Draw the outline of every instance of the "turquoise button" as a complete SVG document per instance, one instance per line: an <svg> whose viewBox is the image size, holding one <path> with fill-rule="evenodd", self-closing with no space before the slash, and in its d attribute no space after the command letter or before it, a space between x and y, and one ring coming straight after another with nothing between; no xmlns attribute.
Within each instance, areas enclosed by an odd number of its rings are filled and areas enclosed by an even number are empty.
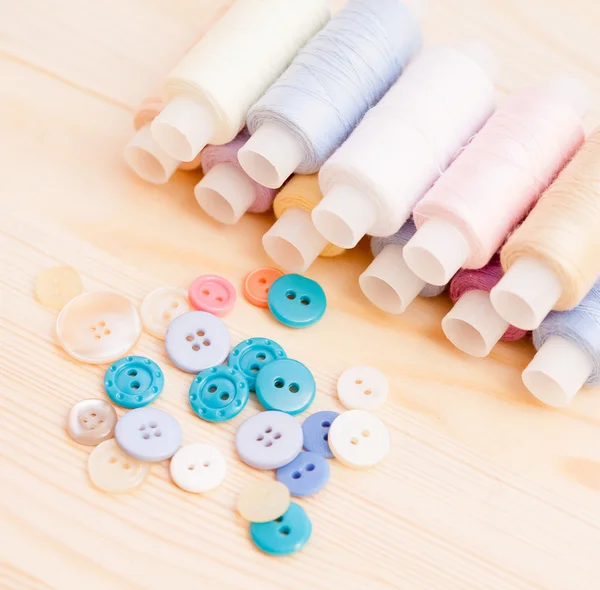
<svg viewBox="0 0 600 590"><path fill-rule="evenodd" d="M311 536L312 530L312 524L303 508L297 504L291 503L287 511L278 519L264 523L251 523L250 528L250 533L252 540L259 549L266 553L274 555L289 555L303 548Z"/></svg>
<svg viewBox="0 0 600 590"><path fill-rule="evenodd" d="M161 394L164 386L164 376L159 366L153 360L140 356L128 356L117 361L108 368L105 374L104 381L105 392L115 404L129 409L141 407L151 403Z"/></svg>
<svg viewBox="0 0 600 590"><path fill-rule="evenodd" d="M189 390L189 402L194 412L201 418L210 422L221 422L229 420L238 415L245 407L249 398L249 389L242 373L234 368L226 366L219 366L204 370L198 374L192 383Z"/></svg>
<svg viewBox="0 0 600 590"><path fill-rule="evenodd" d="M247 382L250 391L255 391L256 378L260 370L268 364L278 359L286 358L286 354L282 347L274 341L264 338L252 338L244 341L237 345L231 352L228 361L228 365L242 372Z"/></svg>
<svg viewBox="0 0 600 590"><path fill-rule="evenodd" d="M309 407L313 401L316 393L316 385L313 375L307 367L298 361L290 359L282 359L269 364L260 371L256 380L256 392L258 400L268 410L277 410L294 415L300 413Z"/></svg>
<svg viewBox="0 0 600 590"><path fill-rule="evenodd" d="M327 303L325 294L319 283L297 274L289 274L277 279L271 286L268 293L268 305L274 317L286 326L297 328L302 328L310 326L320 320L325 312Z"/></svg>

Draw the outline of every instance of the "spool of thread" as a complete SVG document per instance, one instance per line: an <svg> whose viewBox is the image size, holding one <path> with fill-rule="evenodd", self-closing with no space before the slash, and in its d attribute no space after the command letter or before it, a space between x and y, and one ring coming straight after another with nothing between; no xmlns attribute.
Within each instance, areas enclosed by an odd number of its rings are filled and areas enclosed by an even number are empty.
<svg viewBox="0 0 600 590"><path fill-rule="evenodd" d="M501 316L518 327L535 329L551 309L566 310L577 306L589 290L600 273L600 129L596 129L581 149L543 196L523 224L508 240L501 253L501 261L506 274L491 293L492 304Z"/></svg>
<svg viewBox="0 0 600 590"><path fill-rule="evenodd" d="M559 78L542 87L527 89L508 98L446 172L413 210L418 231L403 251L408 267L424 280L433 284L444 284L462 267L474 269L483 267L504 242L512 229L519 223L542 193L581 145L584 135L581 118L585 109L585 89L580 81L570 78Z"/></svg>
<svg viewBox="0 0 600 590"><path fill-rule="evenodd" d="M364 295L376 306L387 313L402 314L418 294L424 297L434 297L444 292L444 287L430 285L424 282L409 269L404 260L402 252L405 245L412 237L417 230L411 217L396 234L388 237L375 237L371 239L371 250L375 259L359 277L359 285Z"/></svg>
<svg viewBox="0 0 600 590"><path fill-rule="evenodd" d="M329 2L325 0L237 0L207 34L189 52L167 77L163 87L163 93L167 106L152 124L152 134L161 147L173 158L183 161L191 161L208 143L221 145L232 141L242 129L248 110L289 64L297 52L329 19Z"/></svg>
<svg viewBox="0 0 600 590"><path fill-rule="evenodd" d="M261 213L270 209L276 194L275 190L264 187L253 180L244 172L239 164L237 155L240 148L248 141L249 135L245 129L232 141L222 146L207 146L201 153L201 159L204 178L195 186L195 195L198 202L205 212L216 220L226 224L236 224L246 211L253 213Z"/></svg>
<svg viewBox="0 0 600 590"><path fill-rule="evenodd" d="M312 215L315 226L328 241L343 247L353 247L364 235L389 236L397 232L409 217L414 205L447 167L460 149L485 122L494 109L494 89L484 69L491 65L491 57L487 46L472 42L460 50L449 47L435 47L426 50L415 59L378 105L371 109L349 138L325 164L319 174L320 186L325 196Z"/></svg>
<svg viewBox="0 0 600 590"><path fill-rule="evenodd" d="M130 168L142 179L155 184L163 184L167 182L178 168L184 170L196 170L200 165L200 155L190 162L181 162L168 155L157 143L152 136L150 126L152 122L164 108L164 104L160 97L148 97L142 101L134 116L134 128L136 133L132 139L126 146L124 150L124 157Z"/></svg>
<svg viewBox="0 0 600 590"><path fill-rule="evenodd" d="M300 51L286 71L249 111L246 123L253 136L239 154L241 165L252 178L264 185L274 188L280 187L294 171L303 174L316 173L332 153L347 137L368 110L377 103L399 76L409 61L419 50L422 42L419 24L409 9L399 0L349 0L345 7Z"/></svg>
<svg viewBox="0 0 600 590"><path fill-rule="evenodd" d="M499 340L516 341L523 338L528 332L510 325L496 313L491 304L489 294L490 290L496 285L503 275L498 254L487 265L480 269L475 270L465 269L459 271L450 282L449 296L455 304L449 313L442 319L442 328L447 338L460 350L475 357L486 357Z"/></svg>
<svg viewBox="0 0 600 590"><path fill-rule="evenodd" d="M550 313L533 333L534 344L538 352L522 374L524 384L535 397L551 406L560 407L568 405L583 385L596 386L600 385L600 282L597 282L583 299L578 306L568 311Z"/></svg>
<svg viewBox="0 0 600 590"><path fill-rule="evenodd" d="M277 221L263 237L262 241L265 251L273 261L286 270L293 272L304 272L318 256L329 257L334 257L344 253L343 249L328 243L315 229L311 220L310 213L322 198L319 186L317 175L294 175L284 186L280 191L274 201L273 208Z"/></svg>

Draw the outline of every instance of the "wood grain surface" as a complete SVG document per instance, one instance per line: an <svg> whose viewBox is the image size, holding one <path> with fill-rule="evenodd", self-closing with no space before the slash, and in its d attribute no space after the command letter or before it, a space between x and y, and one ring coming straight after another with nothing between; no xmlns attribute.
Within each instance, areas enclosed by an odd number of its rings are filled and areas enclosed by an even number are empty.
<svg viewBox="0 0 600 590"><path fill-rule="evenodd" d="M330 301L325 319L306 331L291 331L241 298L227 321L234 342L249 336L271 336L314 371L319 389L313 410L341 409L335 395L335 380L345 368L359 363L375 365L389 376L392 396L378 413L392 433L392 452L385 462L368 472L355 472L333 461L330 485L315 497L299 500L312 518L314 533L309 545L295 556L279 559L260 554L250 543L247 524L233 511L237 494L249 481L273 476L246 468L236 457L232 437L239 423L258 409L254 402L234 421L216 426L197 420L186 402L190 376L177 371L167 360L162 342L144 334L134 352L154 358L164 369L168 386L156 405L174 414L184 426L184 442L203 441L216 445L225 455L230 469L223 486L202 497L186 493L171 484L166 463L155 465L147 482L137 492L114 497L92 488L86 473L87 449L71 441L64 429L69 408L81 398L101 396L104 369L75 362L58 347L54 334L55 313L33 300L35 276L50 266L69 263L80 271L86 290L113 289L139 302L156 285L188 285L199 273L218 272L238 285L249 270L269 263L259 243L272 218L247 215L237 227L221 227L202 214L193 197L194 174L180 173L164 188L139 181L123 164L122 149L132 133L132 111L229 0L0 0L0 335L0 589L208 589L502 589L597 590L600 586L600 391L586 390L564 411L538 405L521 385L520 372L533 354L530 342L498 346L488 360L475 360L457 351L444 339L439 323L451 304L444 298L418 301L400 318L379 313L361 296L356 279L370 259L364 247L336 260L321 260L307 273L323 285ZM431 0L424 20L427 43L458 41L469 36L487 40L503 61L497 80L502 93L560 72L576 74L590 85L594 99L587 129L600 122L600 3L592 0Z"/></svg>

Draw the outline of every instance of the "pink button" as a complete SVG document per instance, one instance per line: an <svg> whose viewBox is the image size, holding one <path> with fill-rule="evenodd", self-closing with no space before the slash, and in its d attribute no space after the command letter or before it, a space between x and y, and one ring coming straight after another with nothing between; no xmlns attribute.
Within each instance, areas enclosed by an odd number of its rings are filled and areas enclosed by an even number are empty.
<svg viewBox="0 0 600 590"><path fill-rule="evenodd" d="M233 308L236 300L236 292L232 284L227 280L222 277L215 275L203 275L194 280L190 287L188 296L191 304L195 309L211 313L217 316L223 316L230 312Z"/></svg>

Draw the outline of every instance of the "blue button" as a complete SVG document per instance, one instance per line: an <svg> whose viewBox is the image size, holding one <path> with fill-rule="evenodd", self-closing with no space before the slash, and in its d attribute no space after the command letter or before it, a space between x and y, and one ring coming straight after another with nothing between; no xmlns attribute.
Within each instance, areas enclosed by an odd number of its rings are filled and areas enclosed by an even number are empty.
<svg viewBox="0 0 600 590"><path fill-rule="evenodd" d="M330 469L327 460L322 456L316 453L307 451L308 452L302 452L290 463L278 469L276 473L277 480L287 486L291 495L302 497L313 495L323 488L329 480L330 474Z"/></svg>
<svg viewBox="0 0 600 590"><path fill-rule="evenodd" d="M245 379L242 373L235 369L227 366L219 366L204 370L198 374L192 383L189 390L189 401L194 412L201 418L210 422L221 422L229 420L238 415L245 407L249 398L249 390Z"/></svg>
<svg viewBox="0 0 600 590"><path fill-rule="evenodd" d="M162 392L164 385L164 374L154 361L142 356L128 356L117 361L108 368L105 374L104 383L106 394L115 404L129 409L141 407L152 403Z"/></svg>
<svg viewBox="0 0 600 590"><path fill-rule="evenodd" d="M329 446L328 439L329 429L334 420L340 415L336 412L332 411L320 411L310 416L303 422L302 426L304 442L303 445L306 450L317 453L325 458L333 458L333 454Z"/></svg>
<svg viewBox="0 0 600 590"><path fill-rule="evenodd" d="M327 303L325 294L319 283L297 274L289 274L277 279L271 286L268 293L268 305L274 317L286 326L297 328L302 328L310 326L320 320L325 312Z"/></svg>
<svg viewBox="0 0 600 590"><path fill-rule="evenodd" d="M240 343L231 351L228 361L228 365L242 372L247 382L250 391L255 391L256 378L260 370L266 365L276 360L286 358L286 354L282 347L274 341L264 338L251 338Z"/></svg>
<svg viewBox="0 0 600 590"><path fill-rule="evenodd" d="M303 508L297 504L291 503L287 511L280 518L264 523L251 523L250 528L250 533L252 540L259 549L266 553L274 555L289 555L303 548L311 536L312 530L312 524Z"/></svg>
<svg viewBox="0 0 600 590"><path fill-rule="evenodd" d="M256 393L259 401L266 410L277 410L294 415L300 413L308 408L313 401L316 393L316 385L313 375L307 367L298 361L290 359L282 359L269 364L260 371L256 380Z"/></svg>

